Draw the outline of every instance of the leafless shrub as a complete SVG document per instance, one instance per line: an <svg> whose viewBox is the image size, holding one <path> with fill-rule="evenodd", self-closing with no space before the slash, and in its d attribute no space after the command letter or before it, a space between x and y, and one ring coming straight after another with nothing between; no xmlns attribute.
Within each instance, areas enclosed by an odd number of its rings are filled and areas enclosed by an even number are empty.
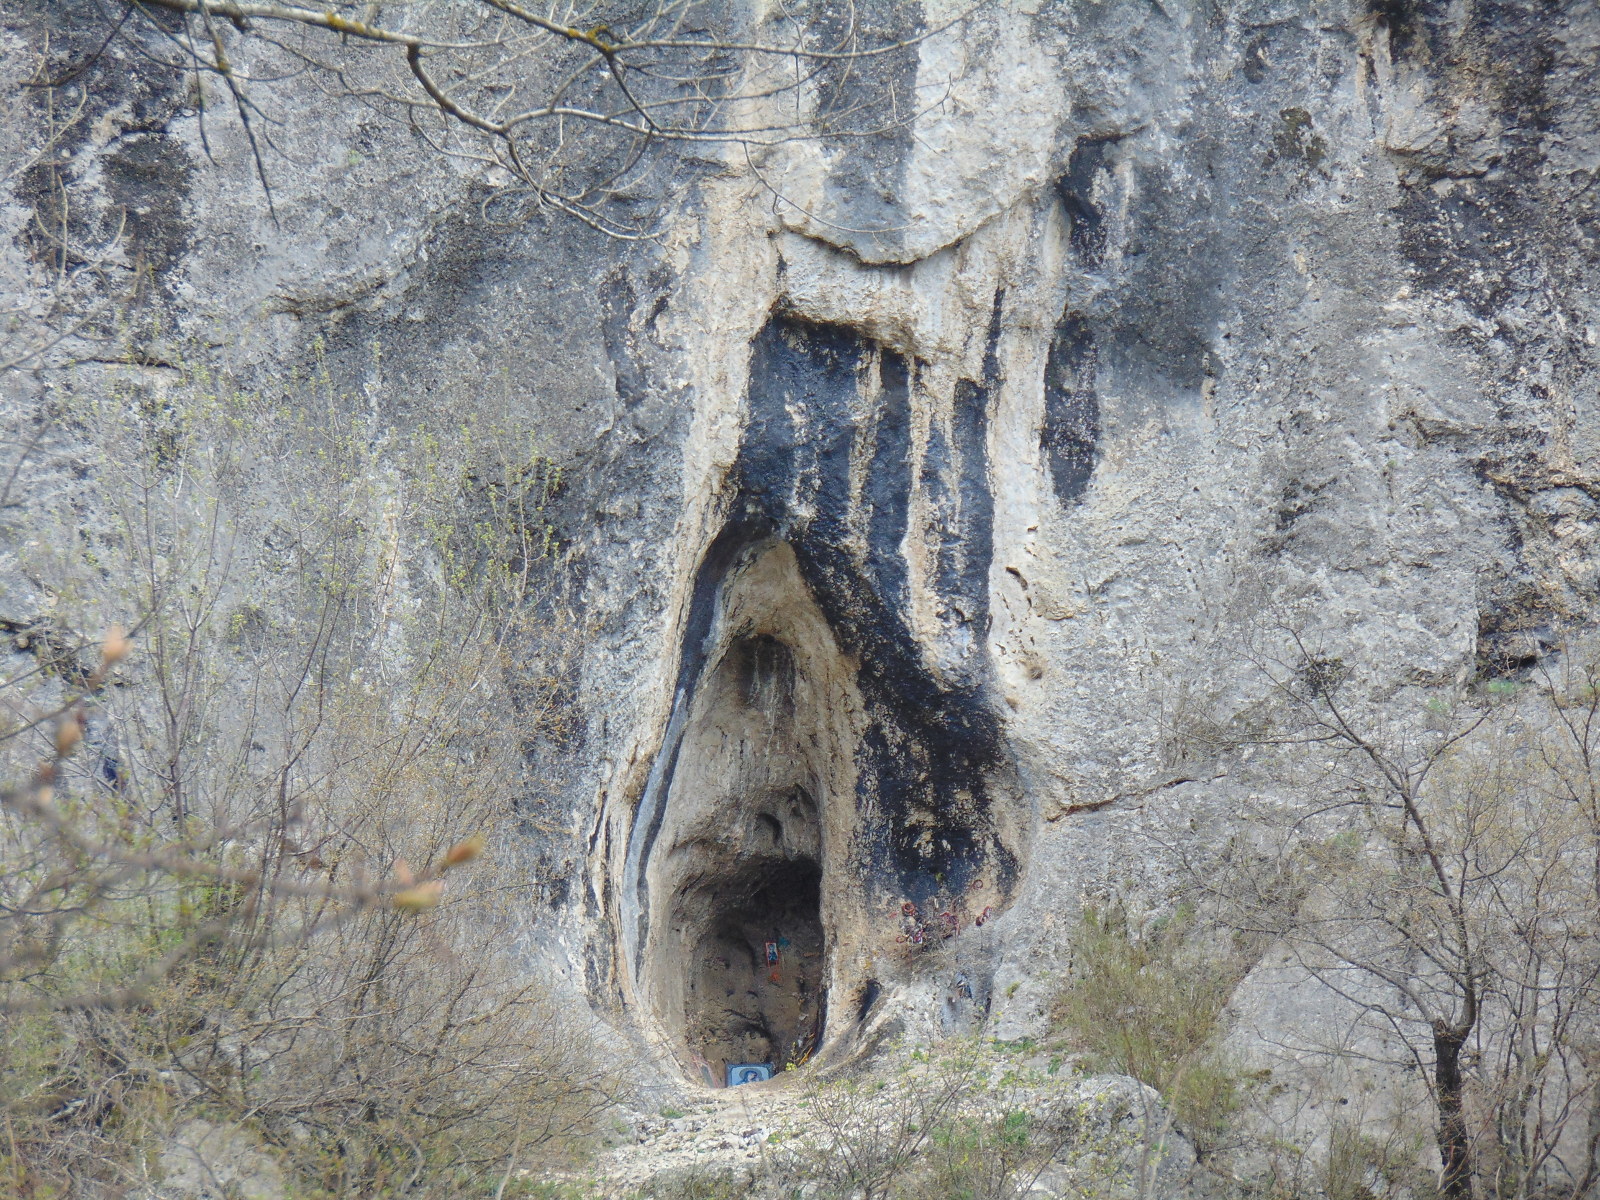
<svg viewBox="0 0 1600 1200"><path fill-rule="evenodd" d="M333 1196L376 1196L438 1186L467 1193L527 1162L570 1150L618 1096L622 1077L596 1048L576 1010L518 963L512 950L532 888L509 835L513 801L539 798L523 753L556 663L528 661L561 609L531 602L554 565L540 509L557 481L526 435L491 429L418 431L396 448L322 377L291 384L280 398L245 394L196 370L154 386L133 383L65 410L57 427L75 455L93 453L77 511L27 514L27 550L16 564L48 599L47 611L6 615L11 644L0 745L11 780L0 825L0 1078L9 1138L0 1159L22 1190L137 1180L160 1139L189 1118L247 1126L305 1184ZM107 627L119 612L128 625L102 638L73 631Z"/></svg>
<svg viewBox="0 0 1600 1200"><path fill-rule="evenodd" d="M1600 1181L1600 944L1594 924L1600 885L1600 809L1594 765L1600 750L1600 667L1579 646L1526 680L1495 680L1477 689L1374 701L1351 688L1338 657L1313 649L1289 629L1283 655L1259 661L1286 716L1270 747L1283 805L1252 814L1272 836L1228 872L1197 868L1192 878L1236 927L1288 947L1306 974L1355 1014L1371 1056L1420 1080L1434 1109L1440 1196L1514 1198L1588 1195Z"/></svg>

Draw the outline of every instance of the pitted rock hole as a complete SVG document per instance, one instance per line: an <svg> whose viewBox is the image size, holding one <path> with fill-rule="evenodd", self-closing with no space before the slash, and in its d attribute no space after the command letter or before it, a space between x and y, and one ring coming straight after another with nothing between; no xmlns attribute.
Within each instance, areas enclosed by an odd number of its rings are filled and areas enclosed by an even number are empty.
<svg viewBox="0 0 1600 1200"><path fill-rule="evenodd" d="M703 926L687 968L685 1031L690 1052L709 1067L708 1083L720 1083L728 1063L771 1062L778 1070L806 1059L821 1035L824 1013L822 978L825 945L820 913L821 871L813 860L755 861L730 878L701 886L688 900Z"/></svg>
<svg viewBox="0 0 1600 1200"><path fill-rule="evenodd" d="M793 651L784 643L768 633L737 641L728 653L728 667L735 675L746 706L767 711L782 709L788 716L793 714L795 672Z"/></svg>

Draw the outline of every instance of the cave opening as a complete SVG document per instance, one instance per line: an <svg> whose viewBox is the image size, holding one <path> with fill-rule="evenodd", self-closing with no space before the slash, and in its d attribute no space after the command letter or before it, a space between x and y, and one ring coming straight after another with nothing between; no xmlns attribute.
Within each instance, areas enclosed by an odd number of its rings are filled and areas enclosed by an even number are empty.
<svg viewBox="0 0 1600 1200"><path fill-rule="evenodd" d="M776 1073L805 1062L817 1045L825 1022L825 933L821 916L822 870L812 857L772 857L743 862L733 874L694 886L684 897L684 912L698 932L686 968L684 1028L692 1062L706 1083L722 1087L730 1064L770 1063ZM783 835L781 818L765 812L756 819L779 846Z"/></svg>
<svg viewBox="0 0 1600 1200"><path fill-rule="evenodd" d="M602 902L614 906L620 966L657 1043L675 1055L689 1078L726 1087L730 1065L766 1063L774 1069L845 1056L888 1007L882 999L915 973L906 953L936 921L939 939L986 920L1007 903L1032 810L1015 781L1002 725L973 639L987 620L994 498L990 493L988 403L978 397L998 375L985 358L985 385L967 381L945 416L914 435L918 365L843 330L775 317L752 345L747 426L727 483L725 521L703 550L680 610L675 674L649 709L655 726L606 803L610 817L597 860L621 885Z"/></svg>

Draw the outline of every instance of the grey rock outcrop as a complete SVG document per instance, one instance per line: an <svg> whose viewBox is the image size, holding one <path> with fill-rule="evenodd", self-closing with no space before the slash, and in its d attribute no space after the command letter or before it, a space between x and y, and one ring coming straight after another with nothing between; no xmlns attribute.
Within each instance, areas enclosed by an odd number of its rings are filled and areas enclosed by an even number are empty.
<svg viewBox="0 0 1600 1200"><path fill-rule="evenodd" d="M195 1119L187 1121L172 1133L159 1157L160 1183L143 1193L140 1200L281 1200L289 1194L282 1167L242 1129Z"/></svg>

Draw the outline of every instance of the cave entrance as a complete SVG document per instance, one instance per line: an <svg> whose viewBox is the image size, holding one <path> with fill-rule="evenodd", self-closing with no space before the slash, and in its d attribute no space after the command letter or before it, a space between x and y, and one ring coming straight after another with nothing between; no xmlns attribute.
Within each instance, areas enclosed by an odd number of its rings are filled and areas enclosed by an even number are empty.
<svg viewBox="0 0 1600 1200"><path fill-rule="evenodd" d="M805 1061L818 1043L826 1016L824 987L825 937L821 917L821 872L817 863L807 858L776 858L742 863L736 874L699 889L704 925L687 965L685 1031L692 1061L708 1084L723 1086L729 1064L770 1062L776 1072Z"/></svg>

